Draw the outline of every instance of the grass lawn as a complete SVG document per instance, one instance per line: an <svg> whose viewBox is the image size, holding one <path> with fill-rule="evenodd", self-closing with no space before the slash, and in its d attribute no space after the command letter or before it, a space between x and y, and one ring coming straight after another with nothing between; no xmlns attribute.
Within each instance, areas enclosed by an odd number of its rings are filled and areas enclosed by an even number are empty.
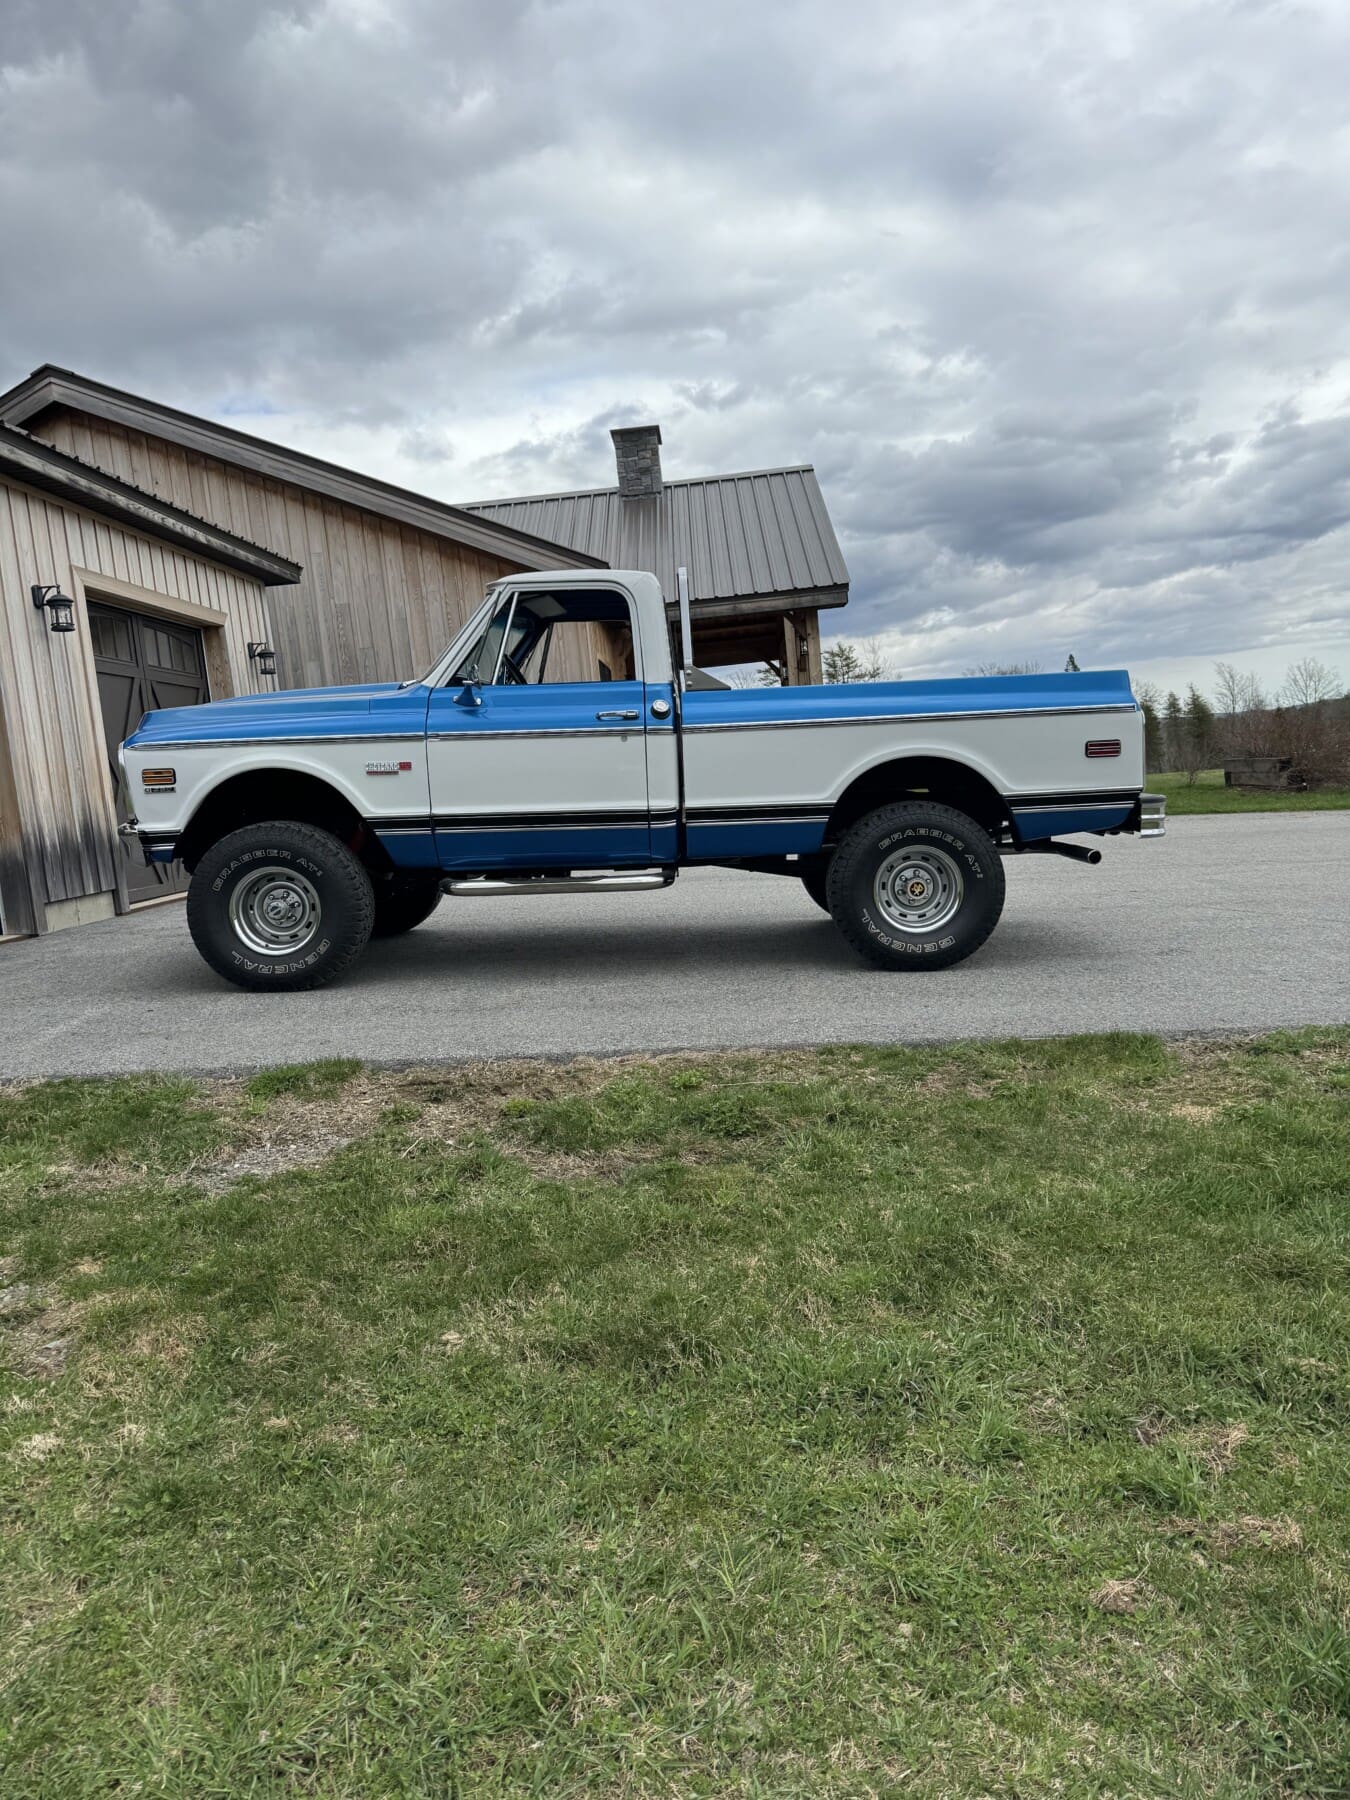
<svg viewBox="0 0 1350 1800"><path fill-rule="evenodd" d="M1145 784L1149 790L1166 794L1168 816L1237 812L1338 810L1350 807L1350 788L1312 790L1304 792L1280 790L1268 791L1225 788L1222 769L1201 771L1193 785L1188 785L1183 774L1150 774Z"/></svg>
<svg viewBox="0 0 1350 1800"><path fill-rule="evenodd" d="M1350 1031L1316 1030L1255 1041L1174 1047L1130 1037L934 1050L866 1050L381 1074L336 1064L239 1083L64 1083L0 1092L0 1471L0 1794L7 1796L784 1796L1345 1796L1350 1789Z"/></svg>

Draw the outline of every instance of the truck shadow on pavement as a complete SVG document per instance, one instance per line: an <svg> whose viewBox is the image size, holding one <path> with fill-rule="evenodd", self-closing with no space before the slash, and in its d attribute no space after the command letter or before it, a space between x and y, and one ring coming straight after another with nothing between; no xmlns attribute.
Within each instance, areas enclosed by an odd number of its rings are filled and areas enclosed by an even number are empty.
<svg viewBox="0 0 1350 1800"><path fill-rule="evenodd" d="M452 979L470 963L475 977L513 983L538 980L553 985L561 977L610 981L650 978L675 969L694 973L712 966L742 969L847 969L860 964L828 919L688 924L626 921L597 932L589 920L571 927L551 921L531 927L526 923L462 925L459 917L438 915L432 923L402 938L373 941L347 979L381 979L397 972L423 977L437 971Z"/></svg>
<svg viewBox="0 0 1350 1800"><path fill-rule="evenodd" d="M734 979L738 973L769 972L778 977L856 974L887 979L853 952L828 919L682 924L676 929L629 923L599 935L550 923L525 934L520 928L479 925L467 932L439 919L404 938L374 942L345 980L364 984L443 976L449 982L471 970L476 981L555 987L563 980L602 986L679 974L705 978L711 974ZM963 979L979 972L1100 958L1106 948L1099 933L1035 921L1007 921L970 961L942 974Z"/></svg>

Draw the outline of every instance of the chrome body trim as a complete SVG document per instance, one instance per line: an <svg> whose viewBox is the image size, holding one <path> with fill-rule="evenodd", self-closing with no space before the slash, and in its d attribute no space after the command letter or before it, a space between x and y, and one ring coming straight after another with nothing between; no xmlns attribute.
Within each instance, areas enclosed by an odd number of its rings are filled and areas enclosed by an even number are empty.
<svg viewBox="0 0 1350 1800"><path fill-rule="evenodd" d="M456 742L471 743L504 739L521 740L551 738L600 738L627 734L611 726L607 728L592 727L523 729L517 730L476 729L468 728L447 732L431 732L426 735L429 742Z"/></svg>
<svg viewBox="0 0 1350 1800"><path fill-rule="evenodd" d="M372 732L339 735L315 734L300 736L218 737L165 741L142 747L148 752L193 750L199 748L293 746L322 746L338 744L358 744L424 742L426 734L422 732L402 733Z"/></svg>

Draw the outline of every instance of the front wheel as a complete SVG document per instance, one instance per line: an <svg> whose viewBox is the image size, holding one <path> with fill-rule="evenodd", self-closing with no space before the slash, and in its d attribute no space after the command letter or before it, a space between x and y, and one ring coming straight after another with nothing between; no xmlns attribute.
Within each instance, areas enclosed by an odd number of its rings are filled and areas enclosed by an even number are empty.
<svg viewBox="0 0 1350 1800"><path fill-rule="evenodd" d="M215 971L238 986L255 991L290 991L322 987L345 971L370 939L375 910L371 878L354 853L331 833L298 821L274 821L245 827L219 840L202 855L192 876L187 899L188 928L200 953Z"/></svg>
<svg viewBox="0 0 1350 1800"><path fill-rule="evenodd" d="M933 802L905 802L884 807L858 821L843 838L829 867L827 885L830 910L843 936L872 963L887 970L940 969L965 960L986 941L1001 915L1006 883L1002 861L989 835L967 815Z"/></svg>

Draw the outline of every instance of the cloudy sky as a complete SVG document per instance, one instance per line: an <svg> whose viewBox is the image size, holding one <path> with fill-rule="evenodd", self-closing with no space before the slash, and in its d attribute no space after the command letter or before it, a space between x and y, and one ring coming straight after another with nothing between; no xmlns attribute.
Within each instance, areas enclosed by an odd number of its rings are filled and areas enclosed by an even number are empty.
<svg viewBox="0 0 1350 1800"><path fill-rule="evenodd" d="M904 673L955 673L983 659L1123 663L1165 681L1206 674L1219 655L1268 675L1309 651L1350 669L1350 9L1338 0L710 0L229 0L0 0L0 334L6 382L51 359L454 501L608 481L610 425L659 419L671 476L814 461L853 573L853 599L837 630L879 635Z"/></svg>

